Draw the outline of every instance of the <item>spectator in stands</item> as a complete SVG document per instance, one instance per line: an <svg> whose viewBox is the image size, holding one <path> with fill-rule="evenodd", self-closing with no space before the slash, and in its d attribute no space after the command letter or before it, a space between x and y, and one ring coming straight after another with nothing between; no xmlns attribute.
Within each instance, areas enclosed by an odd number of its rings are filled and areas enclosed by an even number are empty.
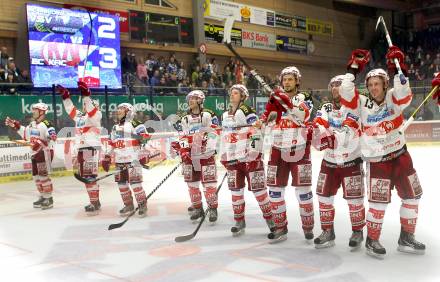
<svg viewBox="0 0 440 282"><path fill-rule="evenodd" d="M423 77L424 80L427 76L426 77L428 70L428 64L427 66L424 60L421 60L420 62L419 71L422 76L423 74L424 79Z"/></svg>
<svg viewBox="0 0 440 282"><path fill-rule="evenodd" d="M218 73L219 69L217 62L216 64L216 59L214 58L212 58L209 64L209 66L211 73Z"/></svg>
<svg viewBox="0 0 440 282"><path fill-rule="evenodd" d="M431 65L432 63L432 61L431 56L428 52L425 57L424 61L427 66Z"/></svg>
<svg viewBox="0 0 440 282"><path fill-rule="evenodd" d="M421 81L425 79L425 74L421 74L419 71L419 69L416 69L415 75L416 79L416 80Z"/></svg>
<svg viewBox="0 0 440 282"><path fill-rule="evenodd" d="M159 86L161 78L160 76L160 72L159 70L155 70L153 76L150 80L150 84L152 87Z"/></svg>
<svg viewBox="0 0 440 282"><path fill-rule="evenodd" d="M191 75L191 79L192 83L196 83L197 84L198 79L199 81L200 66L196 66L194 70Z"/></svg>
<svg viewBox="0 0 440 282"><path fill-rule="evenodd" d="M8 77L11 73L14 77L14 81L20 81L21 74L20 70L16 67L14 60L11 56L8 60L8 62L5 69L5 75L4 80L10 81Z"/></svg>
<svg viewBox="0 0 440 282"><path fill-rule="evenodd" d="M185 95L189 93L190 91L190 89L188 85L188 79L186 78L184 79L180 82L179 81L177 92L181 95Z"/></svg>
<svg viewBox="0 0 440 282"><path fill-rule="evenodd" d="M169 73L177 73L178 69L177 60L176 62L175 55L171 55L169 59L169 62L167 66L166 71Z"/></svg>
<svg viewBox="0 0 440 282"><path fill-rule="evenodd" d="M229 61L228 62L225 66L224 69L229 68L229 69L233 74L235 70L235 61L234 57L230 57Z"/></svg>
<svg viewBox="0 0 440 282"><path fill-rule="evenodd" d="M410 64L410 66L408 70L408 77L410 81L412 81L416 80L416 70L414 66L414 64Z"/></svg>
<svg viewBox="0 0 440 282"><path fill-rule="evenodd" d="M209 70L209 66L206 62L201 69L202 77L201 79L205 81L209 81L210 77L211 79L211 73L212 75L210 68Z"/></svg>
<svg viewBox="0 0 440 282"><path fill-rule="evenodd" d="M440 66L440 53L438 53L437 52L436 57L433 61L434 65L439 66Z"/></svg>
<svg viewBox="0 0 440 282"><path fill-rule="evenodd" d="M154 73L155 70L158 69L158 62L155 57L154 54L150 53L149 52L147 59L145 63L147 68L148 77L152 77Z"/></svg>
<svg viewBox="0 0 440 282"><path fill-rule="evenodd" d="M230 85L229 84L230 81L235 82L235 79L233 73L232 74L231 70L229 66L226 66L225 69L223 76L223 81L226 85Z"/></svg>
<svg viewBox="0 0 440 282"><path fill-rule="evenodd" d="M172 73L167 81L168 90L166 94L176 94L177 92L177 85L178 87L177 77L175 73Z"/></svg>
<svg viewBox="0 0 440 282"><path fill-rule="evenodd" d="M8 62L8 58L9 58L7 47L3 46L0 49L0 69L4 69L6 66Z"/></svg>
<svg viewBox="0 0 440 282"><path fill-rule="evenodd" d="M137 67L136 55L135 53L131 53L131 56L129 56L128 61L129 65L128 63L128 69L130 73L136 73Z"/></svg>
<svg viewBox="0 0 440 282"><path fill-rule="evenodd" d="M129 58L131 57L131 53L129 52L128 51L124 57L123 57L121 62L121 66L124 71L124 72L128 72L129 70Z"/></svg>
<svg viewBox="0 0 440 282"><path fill-rule="evenodd" d="M7 85L10 83L18 83L18 76L15 76L13 72L12 71L8 71L7 79L6 79L5 83L8 83L3 86L3 92L6 94L12 95L16 94L17 90L17 86L15 85Z"/></svg>
<svg viewBox="0 0 440 282"><path fill-rule="evenodd" d="M186 79L187 75L187 71L185 69L184 63L182 60L179 65L179 68L177 73L177 77L178 81L182 81L182 80Z"/></svg>
<svg viewBox="0 0 440 282"><path fill-rule="evenodd" d="M147 68L142 59L138 59L137 68L136 73L138 78L144 83L148 85L148 75Z"/></svg>
<svg viewBox="0 0 440 282"><path fill-rule="evenodd" d="M416 50L415 53L415 61L417 64L421 63L421 62L423 59L423 50L421 46L419 45Z"/></svg>

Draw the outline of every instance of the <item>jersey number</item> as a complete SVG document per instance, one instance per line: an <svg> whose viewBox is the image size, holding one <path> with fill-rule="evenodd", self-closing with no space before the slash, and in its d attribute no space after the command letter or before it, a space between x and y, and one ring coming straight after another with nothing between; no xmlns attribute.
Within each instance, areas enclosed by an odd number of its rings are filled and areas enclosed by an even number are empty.
<svg viewBox="0 0 440 282"><path fill-rule="evenodd" d="M367 99L364 106L368 108L368 109L372 109L373 107L373 101L369 99Z"/></svg>

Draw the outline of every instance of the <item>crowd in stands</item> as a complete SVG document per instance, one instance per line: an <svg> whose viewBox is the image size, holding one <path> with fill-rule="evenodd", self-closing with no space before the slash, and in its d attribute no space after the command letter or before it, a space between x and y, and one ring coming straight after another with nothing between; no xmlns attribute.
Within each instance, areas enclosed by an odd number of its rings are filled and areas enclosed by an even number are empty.
<svg viewBox="0 0 440 282"><path fill-rule="evenodd" d="M20 89L24 87L22 86L17 87L17 85L12 85L15 83L31 83L31 79L28 70L21 70L16 66L15 61L13 57L9 56L7 47L3 46L0 49L0 91L4 94L14 94Z"/></svg>
<svg viewBox="0 0 440 282"><path fill-rule="evenodd" d="M146 58L137 58L135 54L129 52L122 58L122 67L123 73L135 75L144 85L151 86L151 90L155 94L172 95L181 94L185 94L194 89L203 89L209 95L223 94L229 87L236 83L240 83L244 84L250 89L259 89L258 83L253 79L245 68L238 60L231 58L223 68L219 66L214 58L208 59L206 63L201 64L199 58L195 57L192 64L186 66L184 62L178 60L173 53L167 58L162 56L158 57L154 54L150 53ZM124 75L125 79L128 76Z"/></svg>
<svg viewBox="0 0 440 282"><path fill-rule="evenodd" d="M409 31L407 32L397 31L394 42L397 46L401 48L405 54L405 63L408 68L408 74L409 80L413 82L411 86L422 86L429 85L435 73L440 72L440 25L436 26L432 26L426 29L419 31ZM387 45L384 38L381 38L378 42L374 42L373 55L375 59L376 68L385 66L385 60L385 56Z"/></svg>

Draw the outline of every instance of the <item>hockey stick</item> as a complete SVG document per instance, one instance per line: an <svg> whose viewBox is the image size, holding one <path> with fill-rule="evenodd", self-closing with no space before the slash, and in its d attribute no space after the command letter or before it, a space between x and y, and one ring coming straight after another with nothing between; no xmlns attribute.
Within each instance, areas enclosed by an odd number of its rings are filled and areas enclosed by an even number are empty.
<svg viewBox="0 0 440 282"><path fill-rule="evenodd" d="M209 212L210 208L208 207L203 214L201 219L195 230L190 234L176 237L175 240L175 242L184 242L192 239L195 237L204 221L208 212ZM217 196L227 176L227 172L226 172L220 184L217 189L216 194Z"/></svg>
<svg viewBox="0 0 440 282"><path fill-rule="evenodd" d="M251 67L238 53L234 48L231 43L231 34L234 20L234 16L230 16L225 20L224 31L224 36L223 41L226 46L234 55L238 60L244 64L254 78L262 85L264 89L270 96L275 98L287 112L289 115L294 115L292 111L281 98L276 95L272 95L273 90L256 71L256 70Z"/></svg>
<svg viewBox="0 0 440 282"><path fill-rule="evenodd" d="M380 16L377 21L376 26L376 30L377 30L380 23L382 23L384 30L387 42L389 47L393 46L392 42L383 17L381 16ZM402 71L401 67L397 58L394 58L394 63L397 69L399 76L400 81L402 85L406 84L407 81L405 76Z"/></svg>
<svg viewBox="0 0 440 282"><path fill-rule="evenodd" d="M407 128L414 120L415 115L416 115L421 108L427 101L432 95L436 93L439 86L435 86L429 93L422 102L411 115L409 119L405 122L399 131L400 135L401 133L402 135Z"/></svg>
<svg viewBox="0 0 440 282"><path fill-rule="evenodd" d="M10 140L11 142L24 146L32 147L32 146L29 142L20 140Z"/></svg>
<svg viewBox="0 0 440 282"><path fill-rule="evenodd" d="M97 178L86 178L82 177L79 173L75 172L74 175L75 178L81 182L88 184L96 182L111 176L133 167L134 166L128 166L118 170ZM153 158L160 155L162 153L157 153L153 155L148 158ZM147 165L142 165L141 163L141 166L145 169L149 169L151 168Z"/></svg>
<svg viewBox="0 0 440 282"><path fill-rule="evenodd" d="M147 195L146 200L147 201L163 184L178 168L182 163L180 162L179 164L172 169L158 185ZM139 205L135 210L130 213L125 220L119 223L114 224L110 224L108 227L108 230L111 230L116 229L121 227L138 211L139 207Z"/></svg>

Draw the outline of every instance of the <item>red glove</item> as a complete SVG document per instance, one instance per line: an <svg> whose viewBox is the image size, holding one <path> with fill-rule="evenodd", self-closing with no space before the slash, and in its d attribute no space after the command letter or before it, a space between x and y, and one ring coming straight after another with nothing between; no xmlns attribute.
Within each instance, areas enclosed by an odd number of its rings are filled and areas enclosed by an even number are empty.
<svg viewBox="0 0 440 282"><path fill-rule="evenodd" d="M433 88L437 86L438 86L437 91L433 96L433 99L437 99L437 102L440 107L440 72L439 72L432 81L432 86Z"/></svg>
<svg viewBox="0 0 440 282"><path fill-rule="evenodd" d="M390 75L394 75L397 73L397 69L395 64L393 59L397 59L404 74L404 75L408 75L407 74L408 67L404 64L404 58L405 56L403 52L396 46L391 46L388 51L386 55L387 61L387 65L388 71Z"/></svg>
<svg viewBox="0 0 440 282"><path fill-rule="evenodd" d="M84 81L79 81L78 84L78 89L80 90L81 96L90 96L91 94L91 92L87 85Z"/></svg>
<svg viewBox="0 0 440 282"><path fill-rule="evenodd" d="M108 172L110 168L111 160L111 156L107 154L104 158L101 163L102 167L104 170L104 171Z"/></svg>
<svg viewBox="0 0 440 282"><path fill-rule="evenodd" d="M40 140L36 140L32 145L32 150L35 152L39 151L43 146L41 141Z"/></svg>
<svg viewBox="0 0 440 282"><path fill-rule="evenodd" d="M370 59L370 54L368 50L361 49L357 49L352 52L351 57L348 62L347 65L347 70L353 70L355 74L362 72L362 71L368 63Z"/></svg>
<svg viewBox="0 0 440 282"><path fill-rule="evenodd" d="M147 154L144 155L143 154L139 160L140 164L144 165L145 166L149 161L149 155Z"/></svg>
<svg viewBox="0 0 440 282"><path fill-rule="evenodd" d="M179 153L179 152L181 148L180 143L177 141L173 141L172 143L171 141L170 148L171 150L170 151L175 153Z"/></svg>
<svg viewBox="0 0 440 282"><path fill-rule="evenodd" d="M283 92L282 91L282 90L278 88L274 92L266 105L265 111L261 117L262 121L266 121L269 116L271 112L276 112L277 114L276 122L278 122L281 118L282 113L287 111L282 105L274 96L276 96L280 98L289 109L293 109L293 105L289 96Z"/></svg>
<svg viewBox="0 0 440 282"><path fill-rule="evenodd" d="M6 117L5 124L5 125L10 127L16 130L19 130L21 126L20 122L16 120L12 119L8 117Z"/></svg>
<svg viewBox="0 0 440 282"><path fill-rule="evenodd" d="M312 142L312 144L317 150L321 151L327 149L334 149L335 147L335 136L332 132L327 130L326 132L322 133L318 131L314 131Z"/></svg>
<svg viewBox="0 0 440 282"><path fill-rule="evenodd" d="M186 148L182 148L179 153L182 160L182 162L186 163L187 164L192 162L191 156L191 152L190 149Z"/></svg>
<svg viewBox="0 0 440 282"><path fill-rule="evenodd" d="M293 106L290 97L279 88L278 88L274 91L273 95L278 96L290 110L291 108L292 110ZM286 112L286 110L281 104L275 97L270 97L273 98L275 104L278 108L284 112Z"/></svg>
<svg viewBox="0 0 440 282"><path fill-rule="evenodd" d="M58 84L56 87L56 91L61 94L62 99L65 100L69 98L70 98L70 94L69 90Z"/></svg>

